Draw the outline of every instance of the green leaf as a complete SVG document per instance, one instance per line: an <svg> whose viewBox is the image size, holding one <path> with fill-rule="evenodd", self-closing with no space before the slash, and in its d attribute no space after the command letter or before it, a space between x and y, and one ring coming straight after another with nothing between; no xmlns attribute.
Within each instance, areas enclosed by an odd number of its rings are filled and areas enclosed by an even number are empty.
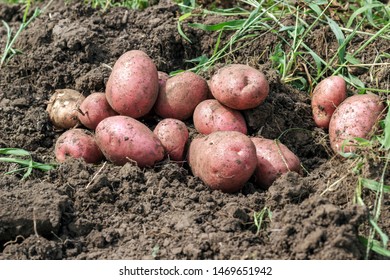
<svg viewBox="0 0 390 280"><path fill-rule="evenodd" d="M386 257L390 257L390 251L385 248L382 247L380 242L376 240L372 240L371 244L369 244L368 239L364 237L360 236L359 239L365 246L370 246L370 249L379 254Z"/></svg>
<svg viewBox="0 0 390 280"><path fill-rule="evenodd" d="M377 192L381 190L381 183L377 182L377 181L365 178L361 178L360 181L361 179L362 186L366 188ZM383 185L383 191L387 193L390 193L390 186L386 185Z"/></svg>
<svg viewBox="0 0 390 280"><path fill-rule="evenodd" d="M353 65L362 64L362 62L358 59L356 58L352 55L348 53L347 53L345 57L346 61Z"/></svg>
<svg viewBox="0 0 390 280"><path fill-rule="evenodd" d="M370 217L370 223L381 238L382 242L382 245L383 247L387 246L388 240L389 240L388 236L384 233L377 223L376 223L373 218L372 220Z"/></svg>
<svg viewBox="0 0 390 280"><path fill-rule="evenodd" d="M353 22L357 16L365 12L370 9L372 9L378 7L382 7L385 5L381 4L367 4L366 2L365 6L362 7L356 10L351 16L346 25L346 28L350 28Z"/></svg>
<svg viewBox="0 0 390 280"><path fill-rule="evenodd" d="M205 31L210 31L229 30L233 30L240 29L245 21L246 20L231 20L233 21L229 21L216 24L212 25L208 25L197 23L190 23L187 25L194 28L198 28Z"/></svg>
<svg viewBox="0 0 390 280"><path fill-rule="evenodd" d="M31 154L27 151L22 149L16 148L0 148L0 154L8 155L21 156L31 156Z"/></svg>
<svg viewBox="0 0 390 280"><path fill-rule="evenodd" d="M390 149L390 111L388 111L386 116L384 120L383 119L384 128L384 132L383 137L379 139L380 142L385 149L388 150ZM387 101L388 108L390 108L390 101Z"/></svg>
<svg viewBox="0 0 390 280"><path fill-rule="evenodd" d="M344 41L345 41L345 37L341 29L336 22L332 19L328 17L327 18L328 24L335 35L339 45L338 54L340 62L342 65L345 61L345 45L343 45Z"/></svg>

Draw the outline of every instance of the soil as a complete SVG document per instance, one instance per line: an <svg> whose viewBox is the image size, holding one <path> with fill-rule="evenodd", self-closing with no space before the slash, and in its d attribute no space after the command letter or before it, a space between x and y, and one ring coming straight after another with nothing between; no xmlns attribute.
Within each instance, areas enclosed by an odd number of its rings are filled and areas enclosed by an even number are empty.
<svg viewBox="0 0 390 280"><path fill-rule="evenodd" d="M22 173L4 174L18 168L16 164L0 163L0 259L362 259L366 257L366 250L359 237L368 234L368 213L375 197L368 189L361 192L367 207L359 206L354 201L358 179L353 170L354 162L336 157L330 152L326 131L316 128L311 115L309 90L299 90L288 84L281 83L278 72L273 69L269 58L278 43L278 36L267 31L202 75L207 79L218 67L231 62L248 64L263 71L270 84L270 95L260 107L244 112L250 135L260 135L273 139L281 136L280 140L300 157L305 171L302 175L290 172L282 176L268 189L258 189L251 179L239 193L229 194L211 190L198 178L193 176L188 166L166 160L151 168L140 168L129 163L123 166L115 166L109 163L87 164L80 160L70 159L49 172L34 171L27 179L22 179ZM134 49L145 51L154 61L159 70L167 72L192 67L187 61L205 54L211 55L218 35L195 29L183 24L184 31L193 43L186 42L177 31L177 20L181 10L170 1L162 1L142 11L113 8L107 11L99 11L77 3L64 4L59 0L53 2L18 38L15 47L23 52L12 58L6 66L0 69L0 147L17 147L30 151L35 162L55 162L54 144L62 132L54 129L45 110L49 99L55 89L68 88L78 90L86 96L93 92L104 91L111 67L118 57L126 51ZM308 44L318 53L331 55L337 42L330 30L318 28L309 35ZM377 68L375 79L365 70L355 72L369 87L386 89L389 85L389 68ZM7 21L14 30L18 28L22 15L20 7L0 4L0 19ZM378 39L368 46L364 58L372 62L379 52L390 53L389 41ZM390 201L388 195L384 198L380 228L390 235ZM368 178L377 180L383 167L377 165L374 160L366 163L365 173ZM261 229L257 230L253 214L266 208L271 210L272 218L265 214ZM5 47L6 29L0 26L0 48ZM209 16L202 20L207 23L222 21L221 16ZM152 128L160 120L155 116L144 121ZM361 45L365 39L359 35L352 44ZM372 253L368 257L373 260L385 257ZM193 131L193 125L190 119L187 124ZM385 183L390 184L389 174Z"/></svg>

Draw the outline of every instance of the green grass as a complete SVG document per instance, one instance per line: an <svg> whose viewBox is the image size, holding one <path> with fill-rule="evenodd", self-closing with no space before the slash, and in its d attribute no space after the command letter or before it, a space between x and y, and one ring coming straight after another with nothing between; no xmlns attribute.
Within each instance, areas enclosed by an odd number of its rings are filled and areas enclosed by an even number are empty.
<svg viewBox="0 0 390 280"><path fill-rule="evenodd" d="M272 212L266 205L262 210L253 213L253 218L254 224L256 228L256 234L257 236L264 227L265 222L268 217L269 221L272 221Z"/></svg>
<svg viewBox="0 0 390 280"><path fill-rule="evenodd" d="M149 0L126 0L122 1L114 0L84 0L84 4L88 5L94 8L101 9L105 10L111 7L125 7L131 9L143 9L149 6L151 1Z"/></svg>
<svg viewBox="0 0 390 280"><path fill-rule="evenodd" d="M4 49L1 53L0 62L0 69L13 57L18 54L22 53L22 51L14 48L14 43L21 33L24 30L28 27L30 23L34 20L40 15L42 11L38 8L36 8L31 16L29 16L30 9L32 4L33 4L33 0L24 0L22 1L9 1L9 3L17 4L24 4L25 6L23 14L23 19L18 29L15 33L13 31L8 24L8 23L3 20L2 19L2 23L6 30L6 43ZM44 9L52 2L50 1L48 5Z"/></svg>
<svg viewBox="0 0 390 280"><path fill-rule="evenodd" d="M48 171L54 169L56 165L52 164L46 164L33 161L31 154L27 151L23 149L15 148L0 148L0 155L4 155L6 157L0 157L0 162L2 162L21 165L21 167L8 172L5 174L9 174L24 171L23 180L32 174L30 173L35 169L43 171Z"/></svg>
<svg viewBox="0 0 390 280"><path fill-rule="evenodd" d="M312 89L324 76L335 75L342 75L348 83L362 93L367 90L374 91L383 91L379 89L367 89L362 81L348 71L348 67L357 67L368 68L388 66L390 64L381 60L362 63L357 56L362 53L369 44L379 38L390 39L390 24L389 7L379 2L373 1L350 1L348 10L341 12L337 20L333 19L336 7L332 6L333 1L308 1L300 6L293 5L287 1L268 1L240 0L247 8L240 8L211 11L197 8L193 3L187 7L184 3L180 5L185 12L178 19L178 31L187 41L191 42L184 32L182 27L191 17L204 16L211 14L218 14L226 16L243 17L243 19L234 19L212 25L206 25L199 23L186 23L189 27L201 29L208 32L215 32L219 33L213 54L209 57L204 56L189 61L195 63L195 67L187 69L198 73L206 71L218 62L239 49L239 44L249 44L259 31L263 33L271 32L278 36L280 43L275 46L270 57L275 69L279 72L282 82L292 84L300 89ZM312 31L319 26L328 26L333 33L338 43L338 47L334 54L329 58L317 53L309 47L307 40ZM351 43L357 35L369 37L365 43L356 50L352 50ZM294 17L294 25L283 25L283 18ZM232 34L227 42L221 42L222 33ZM375 32L363 31L369 28ZM300 70L304 65L305 71Z"/></svg>

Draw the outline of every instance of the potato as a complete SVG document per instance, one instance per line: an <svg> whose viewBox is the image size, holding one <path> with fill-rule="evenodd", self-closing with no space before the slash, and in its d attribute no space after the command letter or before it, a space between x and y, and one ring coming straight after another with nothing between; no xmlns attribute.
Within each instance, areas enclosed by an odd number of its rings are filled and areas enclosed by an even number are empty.
<svg viewBox="0 0 390 280"><path fill-rule="evenodd" d="M269 93L269 84L264 74L256 69L247 65L237 64L232 64L222 68L216 73L212 77L209 84L212 95L223 104L231 108L238 110L244 110L254 108L263 103Z"/></svg>
<svg viewBox="0 0 390 280"><path fill-rule="evenodd" d="M153 166L157 162L164 158L164 149L161 142L155 134L145 125L136 119L126 116L111 116L101 121L96 128L95 133L95 138L98 145L107 159L117 165L123 165L128 162L136 162L139 167Z"/></svg>
<svg viewBox="0 0 390 280"><path fill-rule="evenodd" d="M191 117L195 108L199 103L207 98L209 89L206 81L198 75L192 72L183 72L172 77L167 80L165 86L162 87L157 99L154 109L157 115L163 118L172 118L181 120L185 120Z"/></svg>
<svg viewBox="0 0 390 280"><path fill-rule="evenodd" d="M64 129L73 128L80 124L78 117L78 110L80 105L85 98L80 92L70 89L57 89L51 97L48 103L46 111L48 112L50 120L55 127L60 129Z"/></svg>
<svg viewBox="0 0 390 280"><path fill-rule="evenodd" d="M255 183L259 186L265 188L269 187L279 176L290 171L294 171L300 174L301 170L300 159L290 150L283 144L278 141L259 137L252 137L251 139L254 144L256 148L257 160L257 164L255 172Z"/></svg>
<svg viewBox="0 0 390 280"><path fill-rule="evenodd" d="M90 163L98 163L103 159L103 155L95 141L94 137L92 133L88 131L83 129L76 128L68 130L61 135L56 142L55 147L55 155L58 162L64 162L68 157L75 158L82 158L85 162Z"/></svg>
<svg viewBox="0 0 390 280"><path fill-rule="evenodd" d="M137 50L133 50L125 53L116 61L106 86L106 94L108 102L115 111L122 115L129 116L135 118L139 118L147 114L152 108L158 96L159 84L157 69L154 63L148 55L141 51Z"/></svg>
<svg viewBox="0 0 390 280"><path fill-rule="evenodd" d="M197 176L212 189L215 189L230 193L239 191L250 178L254 172L257 164L256 150L254 145L248 136L236 131L217 131L201 138L194 138L190 144L188 155L188 162L194 175Z"/></svg>
<svg viewBox="0 0 390 280"><path fill-rule="evenodd" d="M329 135L331 147L335 153L345 152L346 153L356 151L356 144L353 138L363 138L367 139L370 137L370 133L374 130L379 119L383 117L384 105L381 101L379 96L374 94L370 94L354 95L346 98L336 109L331 118L329 125Z"/></svg>
<svg viewBox="0 0 390 280"><path fill-rule="evenodd" d="M164 119L158 123L153 132L155 133L160 140L167 154L171 160L178 161L183 161L184 157L184 152L187 141L189 137L189 133L185 123L176 119L168 118Z"/></svg>
<svg viewBox="0 0 390 280"><path fill-rule="evenodd" d="M321 81L315 88L313 92L311 103L313 116L315 122L318 127L328 129L330 120L332 115L336 108L342 101L346 99L347 95L347 91L346 84L345 80L341 77L337 76L331 76Z"/></svg>
<svg viewBox="0 0 390 280"><path fill-rule="evenodd" d="M215 131L238 131L244 134L247 134L247 128L245 120L243 116L239 111L235 110L223 105L218 101L214 99L209 99L203 101L197 105L193 114L193 120L195 128L199 133L205 134L209 134Z"/></svg>
<svg viewBox="0 0 390 280"><path fill-rule="evenodd" d="M107 101L105 94L101 92L95 92L86 97L79 107L78 114L78 118L83 125L88 128L94 130L100 121L110 116L118 115L118 113L113 110Z"/></svg>

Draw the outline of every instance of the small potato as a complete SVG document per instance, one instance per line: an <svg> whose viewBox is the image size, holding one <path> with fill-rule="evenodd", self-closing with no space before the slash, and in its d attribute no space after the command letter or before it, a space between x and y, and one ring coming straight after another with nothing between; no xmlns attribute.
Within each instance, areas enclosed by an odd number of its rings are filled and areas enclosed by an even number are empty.
<svg viewBox="0 0 390 280"><path fill-rule="evenodd" d="M95 141L94 137L92 133L86 130L76 128L68 130L61 135L56 142L55 147L55 155L58 162L64 162L68 157L75 158L82 158L85 162L90 163L98 163L103 159L103 155Z"/></svg>
<svg viewBox="0 0 390 280"><path fill-rule="evenodd" d="M185 124L181 121L176 119L168 118L164 119L158 123L153 132L155 133L160 140L167 154L171 160L178 161L183 161L184 157L184 152L187 141L189 137L189 133L187 128Z"/></svg>
<svg viewBox="0 0 390 280"><path fill-rule="evenodd" d="M78 118L83 125L88 128L94 130L100 121L110 116L118 115L118 113L113 110L107 101L105 94L101 92L95 92L86 97L84 101L82 102L78 111Z"/></svg>
<svg viewBox="0 0 390 280"><path fill-rule="evenodd" d="M274 140L267 139L259 137L250 138L254 144L256 148L257 160L257 166L255 172L255 183L261 187L266 188L272 185L273 182L281 175L289 171L294 171L300 173L301 169L300 160L296 155L283 144L278 141Z"/></svg>
<svg viewBox="0 0 390 280"><path fill-rule="evenodd" d="M230 193L239 191L250 178L254 172L257 164L256 149L253 143L248 136L236 131L217 131L201 138L194 138L190 144L188 155L188 162L194 175L197 176L212 189L216 189Z"/></svg>
<svg viewBox="0 0 390 280"><path fill-rule="evenodd" d="M246 123L244 118L240 112L223 105L218 101L214 99L209 99L203 101L197 105L193 114L193 118L195 129L200 133L205 134L209 134L215 131L238 131L244 134L247 134L247 128Z"/></svg>
<svg viewBox="0 0 390 280"><path fill-rule="evenodd" d="M154 109L157 115L163 118L172 118L181 120L185 120L191 117L195 108L199 103L207 98L209 89L206 81L198 75L192 72L183 72L172 77L167 80L165 86L162 87L157 99Z"/></svg>
<svg viewBox="0 0 390 280"><path fill-rule="evenodd" d="M133 50L125 53L116 61L106 86L106 94L107 100L111 107L117 112L122 115L138 118L147 114L152 108L158 96L159 84L157 69L154 63L148 55L141 51Z"/></svg>
<svg viewBox="0 0 390 280"><path fill-rule="evenodd" d="M70 89L57 89L51 97L48 103L46 111L48 112L50 120L55 127L61 129L66 129L75 127L80 123L78 117L78 110L80 105L85 98L80 92Z"/></svg>
<svg viewBox="0 0 390 280"><path fill-rule="evenodd" d="M161 142L155 134L145 125L136 119L126 116L111 116L101 121L96 128L95 133L95 138L98 145L107 159L117 165L123 165L128 162L135 161L139 167L153 166L157 162L164 158L164 149Z"/></svg>
<svg viewBox="0 0 390 280"><path fill-rule="evenodd" d="M264 74L256 69L247 65L237 64L232 64L222 68L215 74L212 77L209 84L212 95L223 104L231 108L238 110L244 110L254 108L263 103L269 93L269 84Z"/></svg>
<svg viewBox="0 0 390 280"><path fill-rule="evenodd" d="M378 123L379 119L383 117L384 105L381 101L379 96L374 94L368 94L356 95L346 98L336 109L331 118L329 125L329 135L331 147L335 153L346 152L344 153L353 152L356 150L356 143L353 138L362 138L367 139L373 131Z"/></svg>
<svg viewBox="0 0 390 280"><path fill-rule="evenodd" d="M328 129L330 120L332 115L336 108L342 101L346 99L347 95L347 91L346 84L345 80L341 77L337 76L331 76L321 81L316 87L313 92L311 104L312 108L313 117L315 122L318 127Z"/></svg>

